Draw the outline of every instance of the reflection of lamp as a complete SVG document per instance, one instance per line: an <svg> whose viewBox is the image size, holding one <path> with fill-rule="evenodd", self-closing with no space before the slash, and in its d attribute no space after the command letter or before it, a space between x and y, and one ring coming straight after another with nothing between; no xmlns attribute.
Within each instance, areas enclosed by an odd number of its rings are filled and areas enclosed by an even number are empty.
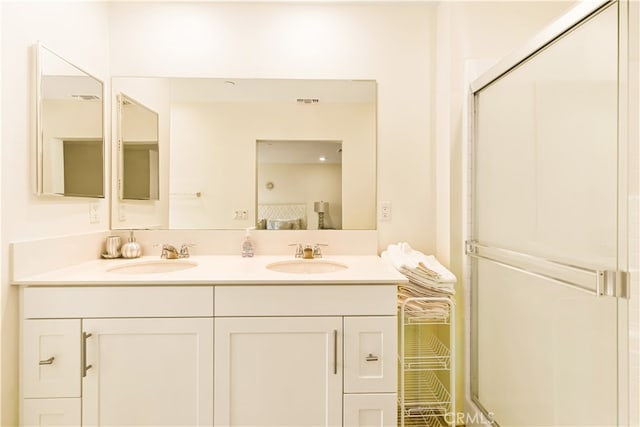
<svg viewBox="0 0 640 427"><path fill-rule="evenodd" d="M329 207L329 203L327 202L319 201L321 202L314 202L314 211L318 213L318 229L323 229L324 227L324 213L328 211Z"/></svg>

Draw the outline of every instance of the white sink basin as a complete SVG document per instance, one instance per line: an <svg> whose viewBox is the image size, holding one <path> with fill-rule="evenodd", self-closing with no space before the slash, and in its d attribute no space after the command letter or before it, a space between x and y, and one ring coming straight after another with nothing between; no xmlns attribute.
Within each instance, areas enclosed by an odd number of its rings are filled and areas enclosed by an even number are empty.
<svg viewBox="0 0 640 427"><path fill-rule="evenodd" d="M285 273L302 274L320 274L340 271L348 268L348 266L338 262L328 260L308 259L310 260L300 259L281 261L268 264L266 268L273 271Z"/></svg>
<svg viewBox="0 0 640 427"><path fill-rule="evenodd" d="M123 274L149 274L166 273L184 270L195 267L199 264L194 261L182 259L174 260L162 260L148 260L124 264L107 269L107 272Z"/></svg>

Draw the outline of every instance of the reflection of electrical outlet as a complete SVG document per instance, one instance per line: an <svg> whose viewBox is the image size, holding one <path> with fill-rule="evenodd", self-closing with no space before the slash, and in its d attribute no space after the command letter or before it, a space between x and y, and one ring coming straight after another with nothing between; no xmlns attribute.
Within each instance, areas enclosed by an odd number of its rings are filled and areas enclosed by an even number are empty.
<svg viewBox="0 0 640 427"><path fill-rule="evenodd" d="M248 218L248 211L244 209L236 209L234 212L234 219L237 220L247 220Z"/></svg>
<svg viewBox="0 0 640 427"><path fill-rule="evenodd" d="M98 203L90 203L89 208L89 222L92 224L99 223L99 215L98 211L99 207Z"/></svg>
<svg viewBox="0 0 640 427"><path fill-rule="evenodd" d="M391 219L391 215L392 211L391 206L391 202L388 201L384 201L380 203L380 216L382 221L390 221Z"/></svg>

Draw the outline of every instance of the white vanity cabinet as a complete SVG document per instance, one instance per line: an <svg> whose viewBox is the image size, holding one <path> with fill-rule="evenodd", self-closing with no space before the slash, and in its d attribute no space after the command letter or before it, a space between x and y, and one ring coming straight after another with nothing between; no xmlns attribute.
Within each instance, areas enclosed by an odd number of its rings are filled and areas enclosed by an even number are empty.
<svg viewBox="0 0 640 427"><path fill-rule="evenodd" d="M395 285L273 286L216 286L215 365L215 393L214 418L216 426L276 425L281 426L396 426L397 400L397 329Z"/></svg>
<svg viewBox="0 0 640 427"><path fill-rule="evenodd" d="M212 426L213 419L213 287L28 287L22 289L22 332L21 365L22 381L21 424L25 426L63 425L68 426L100 426L115 425L148 426L169 425Z"/></svg>
<svg viewBox="0 0 640 427"><path fill-rule="evenodd" d="M21 425L26 426L67 425L100 426L115 425L146 426L169 425L192 426L396 426L397 403L397 325L395 284L293 284L277 285L265 284L138 286L25 286L21 287Z"/></svg>

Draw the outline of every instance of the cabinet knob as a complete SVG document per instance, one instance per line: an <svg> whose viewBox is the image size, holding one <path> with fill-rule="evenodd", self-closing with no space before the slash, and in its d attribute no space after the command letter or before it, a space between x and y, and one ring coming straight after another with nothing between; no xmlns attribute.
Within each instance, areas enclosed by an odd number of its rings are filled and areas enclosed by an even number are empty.
<svg viewBox="0 0 640 427"><path fill-rule="evenodd" d="M39 361L39 365L52 365L55 359L55 357L53 356L47 359Z"/></svg>
<svg viewBox="0 0 640 427"><path fill-rule="evenodd" d="M378 356L374 355L371 353L369 353L368 356L366 356L365 360L368 362L377 361L379 360Z"/></svg>

